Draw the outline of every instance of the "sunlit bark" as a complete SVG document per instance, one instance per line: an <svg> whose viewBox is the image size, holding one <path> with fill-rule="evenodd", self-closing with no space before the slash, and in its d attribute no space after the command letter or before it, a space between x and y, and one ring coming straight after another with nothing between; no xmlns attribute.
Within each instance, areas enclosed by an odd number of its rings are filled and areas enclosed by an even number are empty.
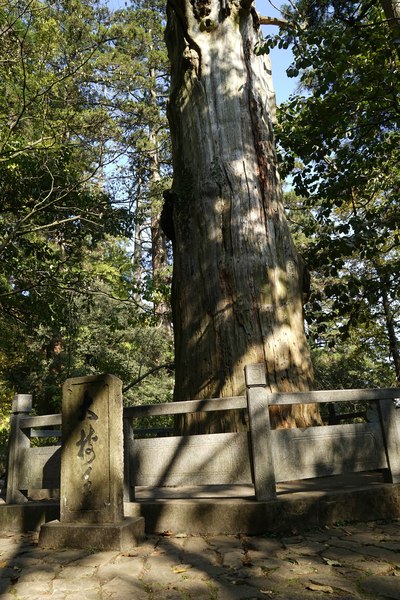
<svg viewBox="0 0 400 600"><path fill-rule="evenodd" d="M272 127L274 103L269 60L254 53L259 34L257 17L250 3L188 0L170 0L168 7L167 41L172 69L172 87L169 106L169 116L172 133L174 170L173 190L168 196L173 220L174 240L173 312L176 359L176 379L175 400L239 395L244 392L243 366L249 363L262 362L266 365L269 389L273 391L308 390L312 383L312 368L303 326L301 265L291 239L284 213ZM271 416L277 426L306 425L319 420L316 407L285 408ZM220 416L186 420L185 425L192 430L240 429L244 426L240 416Z"/></svg>

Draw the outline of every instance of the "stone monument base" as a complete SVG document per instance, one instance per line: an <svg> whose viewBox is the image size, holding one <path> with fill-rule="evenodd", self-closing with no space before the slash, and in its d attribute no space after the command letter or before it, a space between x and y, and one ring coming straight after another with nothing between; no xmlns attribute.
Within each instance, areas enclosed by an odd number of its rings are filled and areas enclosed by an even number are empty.
<svg viewBox="0 0 400 600"><path fill-rule="evenodd" d="M83 523L65 523L57 521L51 521L41 526L39 537L39 547L44 548L77 548L103 551L104 550L116 550L121 552L125 552L134 549L144 538L144 517L137 517L135 518L126 518L120 523L87 524Z"/></svg>

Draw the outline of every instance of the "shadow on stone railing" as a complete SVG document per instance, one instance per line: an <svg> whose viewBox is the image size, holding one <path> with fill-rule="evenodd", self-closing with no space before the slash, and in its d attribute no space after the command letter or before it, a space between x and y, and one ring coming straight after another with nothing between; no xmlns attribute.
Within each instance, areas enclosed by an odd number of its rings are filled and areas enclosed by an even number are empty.
<svg viewBox="0 0 400 600"><path fill-rule="evenodd" d="M345 390L271 394L267 391L264 365L250 365L245 368L246 395L240 397L191 401L123 408L124 450L124 502L135 500L135 486L178 486L254 484L256 499L262 501L274 499L276 495L276 483L287 481L364 471L383 470L387 481L400 482L400 409L396 409L395 399L400 397L400 389ZM25 395L19 395L14 398L11 420L7 494L6 503L26 503L31 490L38 488L58 488L60 484L60 449L58 445L32 447L31 437L58 438L62 415L30 416L31 398ZM237 409L248 409L250 432L176 436L136 439L132 425L133 419L150 416ZM275 430L270 427L268 406L295 404L347 402L351 401L369 401L377 404L379 417L375 422Z"/></svg>
<svg viewBox="0 0 400 600"><path fill-rule="evenodd" d="M242 397L181 402L168 404L131 407L124 410L125 468L125 499L132 502L135 498L135 486L152 486L156 488L166 486L226 485L245 484L254 485L256 498L259 502L276 498L276 483L357 472L383 470L387 481L400 482L400 410L396 409L394 399L400 396L400 389L343 390L272 394L267 391L264 365L248 365L245 370L246 396ZM147 439L135 439L131 427L132 419L143 417L244 408L248 410L250 432L194 435ZM267 407L293 404L350 402L367 401L377 404L379 417L374 422L311 427L302 429L271 429Z"/></svg>
<svg viewBox="0 0 400 600"><path fill-rule="evenodd" d="M37 416L31 416L32 406L32 396L27 394L17 394L12 400L12 411L10 419L10 431L8 457L6 499L7 504L20 504L28 501L30 491L35 495L35 491L47 489L47 494L53 495L55 490L59 489L60 485L61 424L62 420L61 414ZM38 439L43 440L51 440L51 445L32 445L33 441Z"/></svg>

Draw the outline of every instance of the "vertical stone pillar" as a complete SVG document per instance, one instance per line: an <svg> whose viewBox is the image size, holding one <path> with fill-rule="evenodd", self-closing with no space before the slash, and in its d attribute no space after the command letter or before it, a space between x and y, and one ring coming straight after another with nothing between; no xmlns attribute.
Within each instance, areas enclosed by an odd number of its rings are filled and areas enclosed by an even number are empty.
<svg viewBox="0 0 400 600"><path fill-rule="evenodd" d="M396 399L387 399L379 401L378 405L383 435L388 466L388 471L384 474L386 482L393 483L400 483L400 408L397 406Z"/></svg>
<svg viewBox="0 0 400 600"><path fill-rule="evenodd" d="M271 500L276 498L276 484L272 450L271 430L268 406L268 393L266 387L265 364L252 364L245 367L245 372L246 390L250 429L253 464L253 472L256 500L261 501Z"/></svg>
<svg viewBox="0 0 400 600"><path fill-rule="evenodd" d="M63 385L62 424L61 483L60 492L60 522L49 523L42 527L39 542L42 547L70 547L126 550L137 544L144 534L144 519L140 517L135 519L124 519L123 511L124 475L123 446L122 382L111 374L70 379Z"/></svg>
<svg viewBox="0 0 400 600"><path fill-rule="evenodd" d="M135 461L134 456L134 438L131 419L125 417L123 420L124 444L124 502L135 502L135 495L134 474L133 469Z"/></svg>
<svg viewBox="0 0 400 600"><path fill-rule="evenodd" d="M6 504L19 504L27 502L27 490L20 491L19 487L19 475L24 451L30 447L30 438L28 433L21 429L21 420L24 416L28 416L32 409L32 395L28 394L16 394L13 398L12 403L10 421L10 431L8 453L7 485L6 498Z"/></svg>
<svg viewBox="0 0 400 600"><path fill-rule="evenodd" d="M111 375L77 378L67 380L63 387L62 418L63 427L62 432L61 483L60 496L60 514L61 522L114 523L123 520L123 442L122 419L122 381Z"/></svg>

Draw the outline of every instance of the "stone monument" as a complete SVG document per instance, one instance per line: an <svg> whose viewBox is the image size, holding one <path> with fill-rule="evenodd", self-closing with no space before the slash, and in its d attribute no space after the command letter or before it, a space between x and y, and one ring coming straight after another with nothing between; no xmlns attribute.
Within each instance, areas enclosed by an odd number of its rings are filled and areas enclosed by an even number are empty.
<svg viewBox="0 0 400 600"><path fill-rule="evenodd" d="M125 551L135 546L144 536L144 518L123 518L123 475L122 382L111 374L70 379L65 382L63 389L62 412L62 443L60 499L60 521L53 521L42 526L38 543L42 547L59 547L94 548L101 550L114 549Z"/></svg>

